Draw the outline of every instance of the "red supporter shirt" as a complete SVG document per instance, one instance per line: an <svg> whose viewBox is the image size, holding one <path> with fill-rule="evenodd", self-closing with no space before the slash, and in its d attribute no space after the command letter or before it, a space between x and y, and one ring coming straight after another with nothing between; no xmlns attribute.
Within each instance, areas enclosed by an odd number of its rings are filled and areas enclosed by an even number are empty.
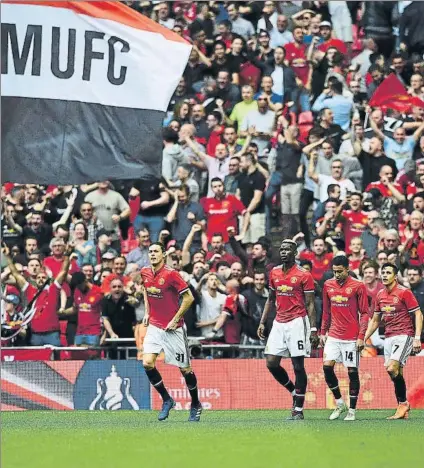
<svg viewBox="0 0 424 468"><path fill-rule="evenodd" d="M343 210L342 213L343 219L344 217L343 229L347 253L350 253L349 248L350 242L352 238L356 237L360 237L365 230L368 224L368 214L363 211Z"/></svg>
<svg viewBox="0 0 424 468"><path fill-rule="evenodd" d="M31 328L34 333L45 333L58 331L60 330L59 319L57 312L59 305L59 301L61 285L55 281L50 286L46 286L35 301L35 314L30 323ZM23 289L25 295L28 302L30 302L39 291L36 287L27 282Z"/></svg>
<svg viewBox="0 0 424 468"><path fill-rule="evenodd" d="M238 216L245 212L245 208L242 202L233 195L227 194L224 199L219 200L214 197L206 197L201 199L200 202L204 210L207 220L207 233L208 239L210 242L214 233L222 233L224 243L228 242L229 239L227 229L229 227L234 227L237 233L238 231Z"/></svg>
<svg viewBox="0 0 424 468"><path fill-rule="evenodd" d="M319 281L321 280L324 273L329 270L330 265L333 258L333 253L326 253L320 257L317 257L315 253L309 250L301 251L299 258L303 260L310 260L312 263L312 275L314 280Z"/></svg>
<svg viewBox="0 0 424 468"><path fill-rule="evenodd" d="M305 293L314 293L315 288L313 278L311 274L296 264L285 273L280 265L271 270L270 274L269 283L270 289L276 293L276 309L277 307L276 321L280 323L289 322L297 318L307 316L305 301Z"/></svg>
<svg viewBox="0 0 424 468"><path fill-rule="evenodd" d="M61 270L63 264L64 258L59 260L52 256L49 256L44 259L43 263L44 267L51 271L54 278L58 276ZM71 275L80 270L75 259L73 259L70 264L68 274ZM71 297L71 290L69 284L65 281L62 286L62 287L67 297Z"/></svg>
<svg viewBox="0 0 424 468"><path fill-rule="evenodd" d="M384 289L384 285L379 281L378 281L375 287L371 289L365 283L365 285L367 292L370 305L370 309L371 315L375 309L375 303L378 292L382 289Z"/></svg>
<svg viewBox="0 0 424 468"><path fill-rule="evenodd" d="M245 297L241 295L237 294L227 296L223 306L223 311L229 315L230 319L225 322L224 329L224 339L227 344L240 344L241 336L241 308L247 308L247 302Z"/></svg>
<svg viewBox="0 0 424 468"><path fill-rule="evenodd" d="M103 296L101 289L97 286L91 285L87 293L83 293L78 289L75 290L74 295L74 304L77 308L78 318L77 335L100 335L101 331L101 303Z"/></svg>
<svg viewBox="0 0 424 468"><path fill-rule="evenodd" d="M128 276L123 275L121 276L113 273L109 275L103 280L103 281L101 285L101 289L104 295L111 293L111 282L116 279L120 279L123 283L124 287L125 287L131 282L131 278Z"/></svg>
<svg viewBox="0 0 424 468"><path fill-rule="evenodd" d="M385 185L381 182L377 181L378 182L372 182L366 187L365 191L368 192L372 189L376 187L380 191L384 198L385 197L390 197L393 195L390 189ZM392 185L401 193L403 193L403 189L401 185L397 182L393 182Z"/></svg>
<svg viewBox="0 0 424 468"><path fill-rule="evenodd" d="M160 270L154 273L152 267L145 267L141 269L141 274L147 294L148 301L150 312L150 324L162 329L165 329L171 320L173 319L179 308L179 301L180 295L189 289L187 284L176 270L164 265ZM178 327L182 327L184 322L182 318L178 324Z"/></svg>
<svg viewBox="0 0 424 468"><path fill-rule="evenodd" d="M350 256L348 257L349 261L349 269L352 270L358 270L362 261L363 261L363 258L358 259L354 259Z"/></svg>
<svg viewBox="0 0 424 468"><path fill-rule="evenodd" d="M305 84L307 83L308 79L309 70L309 66L307 62L307 51L308 47L306 44L302 44L299 46L296 42L292 42L285 45L284 48L286 52L286 58L288 61L290 66L293 70L298 78Z"/></svg>
<svg viewBox="0 0 424 468"><path fill-rule="evenodd" d="M411 290L404 287L397 283L390 292L385 288L379 291L376 298L375 307L375 313L381 314L385 324L385 334L386 338L399 335L403 335L414 336L414 328L411 314L420 309L417 300Z"/></svg>
<svg viewBox="0 0 424 468"><path fill-rule="evenodd" d="M349 276L342 285L338 283L336 279L329 279L324 283L323 294L323 314L322 319L321 334L324 335L328 332L330 337L342 340L352 341L364 338L369 320L369 307L367 291L365 285L361 282Z"/></svg>
<svg viewBox="0 0 424 468"><path fill-rule="evenodd" d="M334 38L332 38L327 41L323 43L318 46L318 50L325 53L328 49L333 47L335 48L344 55L348 54L347 53L347 49L346 45L342 40Z"/></svg>
<svg viewBox="0 0 424 468"><path fill-rule="evenodd" d="M408 200L412 199L413 196L420 191L421 191L421 188L418 188L416 184L415 183L411 183L406 186L406 195Z"/></svg>
<svg viewBox="0 0 424 468"><path fill-rule="evenodd" d="M61 270L64 261L64 257L60 260L52 256L51 256L44 258L43 264L45 268L49 269L52 273L52 277L57 277L59 274ZM79 271L79 268L77 264L75 259L73 259L70 264L69 272L67 273L72 276L75 272Z"/></svg>
<svg viewBox="0 0 424 468"><path fill-rule="evenodd" d="M222 142L221 136L224 132L224 128L220 127L218 130L212 131L209 137L206 148L206 153L212 157L215 158L215 156L216 146Z"/></svg>

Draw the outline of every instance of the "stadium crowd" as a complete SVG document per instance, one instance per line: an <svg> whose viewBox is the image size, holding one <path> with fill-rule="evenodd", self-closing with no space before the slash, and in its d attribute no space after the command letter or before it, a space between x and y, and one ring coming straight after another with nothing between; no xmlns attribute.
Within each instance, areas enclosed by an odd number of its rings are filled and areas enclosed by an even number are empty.
<svg viewBox="0 0 424 468"><path fill-rule="evenodd" d="M400 267L399 282L411 288L424 311L424 57L424 30L420 24L424 15L424 2L348 2L344 1L286 2L150 2L126 1L129 6L177 33L194 45L186 69L172 97L163 127L162 178L102 181L82 186L45 186L8 183L2 186L1 238L2 242L2 337L16 336L3 345L102 345L105 338L132 338L142 341L143 291L140 269L149 265L148 248L151 242L161 241L167 248L167 262L187 280L197 301L185 318L189 334L231 344L261 344L256 332L268 294L267 275L278 262L278 247L283 238L294 238L299 245L298 263L312 272L315 281L318 330L321 322L321 293L334 255L348 255L351 273L365 282L371 305L382 285L379 278L380 266L389 261ZM373 337L370 349L381 349L383 329ZM34 313L27 325L24 313L33 305ZM218 321L224 324L218 333L211 332ZM405 95L394 94L394 82ZM383 90L389 79L391 93Z"/></svg>

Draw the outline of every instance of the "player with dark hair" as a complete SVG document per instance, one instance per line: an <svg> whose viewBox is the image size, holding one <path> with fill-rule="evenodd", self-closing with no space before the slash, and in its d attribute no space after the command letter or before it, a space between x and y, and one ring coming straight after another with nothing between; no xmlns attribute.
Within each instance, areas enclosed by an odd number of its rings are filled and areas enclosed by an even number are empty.
<svg viewBox="0 0 424 468"><path fill-rule="evenodd" d="M304 365L304 357L310 355L311 343L314 347L318 345L318 338L316 326L316 315L314 301L314 283L311 273L296 265L297 243L287 238L281 243L280 250L281 265L271 269L269 280L269 296L265 305L258 330L259 339L265 339L265 325L272 301L276 303L277 314L270 333L265 350L267 367L276 380L293 395L293 404L292 415L287 419L296 420L304 420L303 409L307 384L307 377ZM280 364L282 357L290 357L292 362L295 374L295 385L290 379L286 371Z"/></svg>
<svg viewBox="0 0 424 468"><path fill-rule="evenodd" d="M395 414L387 419L404 419L408 418L410 407L406 397L406 385L403 375L403 369L411 352L419 353L421 349L420 337L423 324L423 314L415 297L411 290L400 285L397 280L398 267L390 263L384 263L381 269L381 276L384 288L377 293L375 304L375 311L373 317L368 326L365 336L365 342L378 328L382 318L385 323L385 338L384 345L385 367L394 385L395 394L398 402L398 406ZM414 327L411 314L415 315L415 337L414 334Z"/></svg>
<svg viewBox="0 0 424 468"><path fill-rule="evenodd" d="M144 341L143 352L143 366L152 385L163 399L162 409L157 417L161 421L167 419L170 411L176 404L165 387L161 376L156 367L157 356L163 351L165 356L165 362L179 367L187 385L192 400L189 421L199 421L202 410L202 406L198 397L197 379L190 365L190 358L185 327L183 317L195 300L187 284L176 270L169 267L165 264L165 249L161 243L152 243L149 248L149 256L151 267L141 268L141 274L145 289L146 309L143 324L148 327Z"/></svg>
<svg viewBox="0 0 424 468"><path fill-rule="evenodd" d="M324 282L323 295L323 312L320 341L324 347L323 360L323 369L326 382L336 400L336 407L330 416L330 420L338 419L344 412L349 411L344 420L351 421L356 420L356 408L360 387L358 368L359 364L359 351L363 346L365 333L369 318L369 309L367 291L364 283L353 278L349 274L349 259L345 256L336 256L332 261L332 269L335 277ZM337 377L335 373L334 368L336 362L341 362L348 369L350 405L349 409L342 398Z"/></svg>

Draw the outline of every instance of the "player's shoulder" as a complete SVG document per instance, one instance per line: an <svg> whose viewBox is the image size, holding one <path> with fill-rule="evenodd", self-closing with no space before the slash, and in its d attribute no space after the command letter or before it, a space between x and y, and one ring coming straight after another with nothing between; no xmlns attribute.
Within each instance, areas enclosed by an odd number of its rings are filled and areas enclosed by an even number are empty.
<svg viewBox="0 0 424 468"><path fill-rule="evenodd" d="M274 274L274 275L282 272L282 265L280 264L275 266L271 269L270 274Z"/></svg>
<svg viewBox="0 0 424 468"><path fill-rule="evenodd" d="M163 272L166 274L171 275L175 274L179 274L179 272L171 267L170 267L167 265L165 265L163 269Z"/></svg>
<svg viewBox="0 0 424 468"><path fill-rule="evenodd" d="M324 283L324 287L328 288L329 287L334 286L336 282L335 278L331 278L327 279Z"/></svg>
<svg viewBox="0 0 424 468"><path fill-rule="evenodd" d="M299 265L296 264L296 267L295 272L301 276L307 276L307 277L311 276L311 275L310 271L305 269Z"/></svg>
<svg viewBox="0 0 424 468"><path fill-rule="evenodd" d="M386 290L387 289L383 288L379 290L376 295L376 299L378 299L382 296L385 295L386 291Z"/></svg>
<svg viewBox="0 0 424 468"><path fill-rule="evenodd" d="M357 287L365 287L365 286L362 280L360 280L351 276L349 276L350 281L349 281L351 285L353 285Z"/></svg>
<svg viewBox="0 0 424 468"><path fill-rule="evenodd" d="M403 295L413 294L410 288L408 288L400 284L397 284L396 288L396 292L398 292L398 294Z"/></svg>
<svg viewBox="0 0 424 468"><path fill-rule="evenodd" d="M150 274L152 274L152 268L148 266L147 266L140 268L140 273L142 276L146 276Z"/></svg>

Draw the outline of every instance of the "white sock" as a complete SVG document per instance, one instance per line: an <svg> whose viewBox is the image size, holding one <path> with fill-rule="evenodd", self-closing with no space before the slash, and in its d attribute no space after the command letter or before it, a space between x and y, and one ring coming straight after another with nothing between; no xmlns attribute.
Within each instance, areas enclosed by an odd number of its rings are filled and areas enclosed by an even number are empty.
<svg viewBox="0 0 424 468"><path fill-rule="evenodd" d="M341 397L340 399L336 399L336 402L337 406L342 406L344 403L344 401Z"/></svg>
<svg viewBox="0 0 424 468"><path fill-rule="evenodd" d="M355 413L356 411L356 409L349 408L349 412Z"/></svg>
<svg viewBox="0 0 424 468"><path fill-rule="evenodd" d="M298 412L302 412L303 410L303 408L295 407L295 411Z"/></svg>

